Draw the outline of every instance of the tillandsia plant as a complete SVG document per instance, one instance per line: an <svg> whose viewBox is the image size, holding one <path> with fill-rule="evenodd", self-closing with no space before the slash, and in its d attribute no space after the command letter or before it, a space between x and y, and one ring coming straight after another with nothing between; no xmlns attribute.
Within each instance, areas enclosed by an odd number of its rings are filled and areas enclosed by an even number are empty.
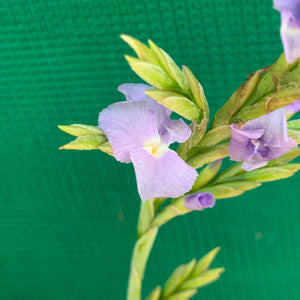
<svg viewBox="0 0 300 300"><path fill-rule="evenodd" d="M122 34L122 38L135 52L137 57L125 56L132 70L148 84L122 84L118 90L125 95L126 100L115 103L100 112L98 126L76 124L58 127L77 138L59 149L100 150L111 155L120 162L133 164L136 176L138 192L142 201L137 229L137 239L134 247L131 261L127 295L128 300L141 300L142 280L149 255L160 227L177 216L184 215L194 210L201 210L214 207L216 200L237 196L247 191L259 187L262 183L286 178L291 176L300 169L300 164L290 162L300 155L300 119L289 120L300 108L299 64L300 50L300 1L275 0L274 7L281 12L282 19L281 34L285 51L273 65L261 69L249 75L245 83L240 86L212 119L209 127L209 107L202 87L189 68L184 65L181 70L168 54L151 41L148 46L129 36ZM164 300L189 299L196 294L199 288L218 279L224 268L209 268L219 250L219 246L207 254L199 261L194 260L177 268L162 287L158 286L148 295L147 300ZM221 169L222 163L227 156L234 162L230 167ZM175 142L180 143L176 151L168 147ZM173 111L184 119L170 118Z"/></svg>

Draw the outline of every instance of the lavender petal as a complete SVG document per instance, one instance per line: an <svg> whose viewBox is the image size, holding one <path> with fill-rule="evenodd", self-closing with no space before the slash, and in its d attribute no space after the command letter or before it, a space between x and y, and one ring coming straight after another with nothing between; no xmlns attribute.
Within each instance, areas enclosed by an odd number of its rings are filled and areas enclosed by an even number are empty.
<svg viewBox="0 0 300 300"><path fill-rule="evenodd" d="M262 116L256 119L250 121L244 126L242 130L253 129L262 129L265 131L261 137L265 144L272 146L277 147L285 146L288 141L287 124L285 114L283 109L279 109L267 114Z"/></svg>
<svg viewBox="0 0 300 300"><path fill-rule="evenodd" d="M183 143L184 142L189 138L191 134L191 130L189 126L181 119L177 120L173 120L169 119L164 121L164 123L160 124L160 127L159 132L162 139L167 145L171 144L175 142Z"/></svg>
<svg viewBox="0 0 300 300"><path fill-rule="evenodd" d="M254 154L253 149L251 142L252 139L256 139L261 137L264 131L263 129L259 129L249 130L238 129L238 128L236 124L232 124L231 127L231 140L228 152L229 155L231 160L238 161L250 160L253 154Z"/></svg>
<svg viewBox="0 0 300 300"><path fill-rule="evenodd" d="M123 84L118 87L118 91L124 94L126 98L127 102L128 101L147 100L152 99L144 93L146 90L153 89L153 87L149 85L145 84L138 84L130 83L126 83L124 84Z"/></svg>
<svg viewBox="0 0 300 300"><path fill-rule="evenodd" d="M284 50L287 62L289 63L293 63L294 61L300 57L300 22L295 20L293 16L293 13L288 11L284 11L282 12L281 13L281 22L280 33Z"/></svg>
<svg viewBox="0 0 300 300"><path fill-rule="evenodd" d="M197 176L197 172L183 161L174 151L167 149L163 154L155 156L150 154L144 148L134 149L129 153L134 166L137 182L139 194L143 201L157 197L167 197L176 198L188 192L192 187Z"/></svg>
<svg viewBox="0 0 300 300"><path fill-rule="evenodd" d="M130 150L143 147L146 142L158 136L157 123L157 113L159 113L158 104L145 100L141 100L139 101L127 101L114 103L102 111L99 116L99 126L105 133L112 147L114 157L121 162L130 162Z"/></svg>
<svg viewBox="0 0 300 300"><path fill-rule="evenodd" d="M293 12L295 18L300 18L300 4L299 0L275 0L273 1L274 5L274 9L278 10L279 12L286 11Z"/></svg>

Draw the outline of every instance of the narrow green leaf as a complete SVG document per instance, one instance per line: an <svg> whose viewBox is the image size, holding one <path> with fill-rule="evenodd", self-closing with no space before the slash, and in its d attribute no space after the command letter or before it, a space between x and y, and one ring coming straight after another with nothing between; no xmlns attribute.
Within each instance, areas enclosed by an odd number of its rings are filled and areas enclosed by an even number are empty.
<svg viewBox="0 0 300 300"><path fill-rule="evenodd" d="M258 169L233 177L232 180L247 180L259 182L265 182L277 180L287 178L293 175L295 171L291 170L288 170L282 167L269 167L267 168L262 168Z"/></svg>
<svg viewBox="0 0 300 300"><path fill-rule="evenodd" d="M192 191L194 191L200 188L210 182L218 172L220 169L222 164L222 160L218 160L208 164L208 165L204 167L198 175L198 176L192 188Z"/></svg>
<svg viewBox="0 0 300 300"><path fill-rule="evenodd" d="M280 166L287 163L291 161L300 155L300 147L292 149L290 151L276 159L273 160L269 162L268 167L279 166Z"/></svg>
<svg viewBox="0 0 300 300"><path fill-rule="evenodd" d="M190 158L187 161L188 164L196 169L201 167L206 164L211 162L228 156L228 151L229 143L225 143L223 144L217 145L213 147L206 148L198 153L195 154Z"/></svg>
<svg viewBox="0 0 300 300"><path fill-rule="evenodd" d="M178 155L184 160L187 160L187 153L200 142L204 135L207 127L208 121L208 119L204 116L200 124L198 125L197 123L193 122L190 124L190 128L192 132L190 137L186 142L179 144L177 151Z"/></svg>
<svg viewBox="0 0 300 300"><path fill-rule="evenodd" d="M300 130L294 130L288 129L288 136L293 139L299 144L300 144Z"/></svg>
<svg viewBox="0 0 300 300"><path fill-rule="evenodd" d="M210 266L221 248L220 247L216 247L218 248L213 249L200 260L199 261L196 265L191 276L192 278L195 277L199 276L202 272L206 271Z"/></svg>
<svg viewBox="0 0 300 300"><path fill-rule="evenodd" d="M176 293L176 294L169 297L165 299L162 300L187 300L194 296L197 292L197 290L195 289L191 289L189 290L183 291Z"/></svg>
<svg viewBox="0 0 300 300"><path fill-rule="evenodd" d="M211 184L215 184L226 180L229 178L234 176L245 172L241 167L241 166L243 162L238 162L231 166L226 169L222 172L213 180Z"/></svg>
<svg viewBox="0 0 300 300"><path fill-rule="evenodd" d="M180 69L169 55L162 49L160 49L168 65L169 74L174 81L176 81L181 88L183 92L184 92L188 95L192 94L191 93L191 90L187 81L186 77L185 77Z"/></svg>
<svg viewBox="0 0 300 300"><path fill-rule="evenodd" d="M223 183L225 184L221 184L221 186L226 186L230 188L237 189L235 190L240 190L244 192L245 191L251 190L255 188L260 186L261 184L260 182L246 181L231 181L227 182Z"/></svg>
<svg viewBox="0 0 300 300"><path fill-rule="evenodd" d="M260 78L261 71L258 71L248 77L245 83L239 87L236 91L231 97L216 114L214 119L212 123L212 128L215 128L224 125L228 124L233 115L240 109L249 97L255 88Z"/></svg>
<svg viewBox="0 0 300 300"><path fill-rule="evenodd" d="M185 265L182 265L176 268L165 284L162 293L162 298L166 298L174 292L180 284L186 280L189 276L195 267L196 261L194 258L191 262Z"/></svg>
<svg viewBox="0 0 300 300"><path fill-rule="evenodd" d="M103 152L113 156L113 153L112 148L109 142L107 141L105 142L99 146L99 150L101 150Z"/></svg>
<svg viewBox="0 0 300 300"><path fill-rule="evenodd" d="M195 103L191 102L188 98L186 98L183 96L174 92L161 90L150 89L150 90L145 91L146 94L157 101L158 102L171 110L188 119L194 121L198 123L200 122L203 116L203 114L201 110L197 107Z"/></svg>
<svg viewBox="0 0 300 300"><path fill-rule="evenodd" d="M293 172L297 172L300 168L300 163L292 163L285 165L281 166L282 169L289 170Z"/></svg>
<svg viewBox="0 0 300 300"><path fill-rule="evenodd" d="M105 135L105 133L98 127L89 125L79 124L73 124L71 125L58 125L59 129L69 134L77 137L87 135Z"/></svg>
<svg viewBox="0 0 300 300"><path fill-rule="evenodd" d="M161 292L161 287L159 286L157 287L156 287L146 299L147 300L160 300Z"/></svg>
<svg viewBox="0 0 300 300"><path fill-rule="evenodd" d="M161 50L163 50L157 46L152 40L148 40L148 43L150 48L155 54L159 61L163 69L171 76L169 68L168 63ZM175 79L174 81L176 81Z"/></svg>
<svg viewBox="0 0 300 300"><path fill-rule="evenodd" d="M262 97L268 94L274 90L274 88L277 88L281 80L287 72L289 72L296 64L296 62L292 64L288 64L283 53L272 66L265 68L265 70L260 70L264 72L266 72L265 73L259 81L256 88L247 101L246 100L245 106L251 105L261 98Z"/></svg>
<svg viewBox="0 0 300 300"><path fill-rule="evenodd" d="M224 268L214 268L216 269L211 269L206 271L202 273L197 277L184 282L180 287L181 290L188 290L196 288L199 288L209 284L217 280L220 276L225 270Z"/></svg>
<svg viewBox="0 0 300 300"><path fill-rule="evenodd" d="M281 85L285 85L298 80L299 73L298 68L298 66L294 67L291 71L286 73L282 79L280 83Z"/></svg>
<svg viewBox="0 0 300 300"><path fill-rule="evenodd" d="M169 90L149 89L151 90L144 91L147 93L148 97L149 96L159 102L159 103L166 98L175 97L189 100L186 97L181 94L180 93Z"/></svg>
<svg viewBox="0 0 300 300"><path fill-rule="evenodd" d="M128 62L132 70L139 76L148 83L153 86L159 89L173 90L177 90L178 88L177 84L173 81L165 71L160 67L151 63L143 61L139 59L126 55L125 58Z"/></svg>
<svg viewBox="0 0 300 300"><path fill-rule="evenodd" d="M255 119L267 113L265 107L266 99L264 102L256 103L250 106L247 106L243 108L236 114L233 117L230 121L230 123L238 123L247 121Z"/></svg>
<svg viewBox="0 0 300 300"><path fill-rule="evenodd" d="M262 98L262 102L258 102L250 106L245 107L239 111L236 115L234 115L230 122L233 123L237 123L254 119L271 112L275 110L286 106L296 101L300 98L300 88L296 86L297 87L291 86L281 86L273 95L266 97Z"/></svg>
<svg viewBox="0 0 300 300"><path fill-rule="evenodd" d="M155 65L159 65L159 61L155 54L154 54L152 50L138 40L130 36L123 34L122 33L121 37L135 52L139 58L143 61L145 61L151 63Z"/></svg>
<svg viewBox="0 0 300 300"><path fill-rule="evenodd" d="M243 180L245 181L232 181L212 186L209 186L199 190L199 192L209 192L213 194L216 200L217 199L222 199L234 197L238 196L242 194L246 191L253 189L261 185L261 183L259 182L247 181Z"/></svg>
<svg viewBox="0 0 300 300"><path fill-rule="evenodd" d="M76 150L94 150L99 149L99 148L103 143L107 141L107 140L106 136L98 135L86 135L84 136L80 136L75 140L65 145L60 147L59 149Z"/></svg>
<svg viewBox="0 0 300 300"><path fill-rule="evenodd" d="M298 85L298 84L294 87L290 85L285 86L281 86L278 90L266 103L266 109L267 113L286 106L296 101L300 98L300 89Z"/></svg>
<svg viewBox="0 0 300 300"><path fill-rule="evenodd" d="M300 131L300 119L295 119L297 120L292 120L287 122L287 125L288 129L296 130L299 129Z"/></svg>
<svg viewBox="0 0 300 300"><path fill-rule="evenodd" d="M198 123L201 121L203 115L201 111L194 103L190 101L186 98L180 97L170 97L162 100L160 103L168 108L173 111L177 113L185 118L189 120L196 121L194 122Z"/></svg>
<svg viewBox="0 0 300 300"><path fill-rule="evenodd" d="M149 43L150 47L159 59L161 64L172 79L179 85L183 92L187 94L188 96L190 93L190 89L187 81L182 72L170 56L162 49L157 46L153 41L149 40Z"/></svg>
<svg viewBox="0 0 300 300"><path fill-rule="evenodd" d="M213 194L215 199L222 199L235 197L240 195L244 193L244 191L235 189L231 187L226 186L226 185L221 184L219 185L209 187L205 187L203 190L203 192L209 192ZM202 191L200 188L199 192L201 192Z"/></svg>
<svg viewBox="0 0 300 300"><path fill-rule="evenodd" d="M185 66L182 66L183 72L188 81L193 97L196 103L199 107L204 113L204 118L205 116L208 120L209 114L209 109L208 105L202 85L200 83L195 77L189 68Z"/></svg>
<svg viewBox="0 0 300 300"><path fill-rule="evenodd" d="M205 135L201 141L198 146L201 148L203 148L213 146L222 141L225 139L229 138L231 135L231 130L230 125L223 125L225 126L220 126L216 128L209 130Z"/></svg>

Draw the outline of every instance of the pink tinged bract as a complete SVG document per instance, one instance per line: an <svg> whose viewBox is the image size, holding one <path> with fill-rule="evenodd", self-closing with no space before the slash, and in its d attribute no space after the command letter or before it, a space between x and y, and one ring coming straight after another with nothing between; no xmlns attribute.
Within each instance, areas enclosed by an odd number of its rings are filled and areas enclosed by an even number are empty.
<svg viewBox="0 0 300 300"><path fill-rule="evenodd" d="M185 199L185 203L184 203L186 208L192 210L202 210L205 208L210 208L214 207L215 203L216 202L214 197L213 194L212 194L208 192L197 192L199 193L194 193L186 196Z"/></svg>
<svg viewBox="0 0 300 300"><path fill-rule="evenodd" d="M281 23L280 32L283 46L286 58L288 63L292 63L300 57L300 0L274 0L274 8L280 12L281 18Z"/></svg>
<svg viewBox="0 0 300 300"><path fill-rule="evenodd" d="M143 84L124 84L119 87L119 91L125 94L127 101L118 102L111 105L102 111L99 116L99 126L105 133L112 147L114 156L117 160L127 163L132 162L135 170L139 194L143 201L157 197L179 197L190 190L197 176L197 172L183 161L175 152L167 147L174 142L184 142L189 138L191 131L188 125L181 120L174 120L170 119L170 111L144 94L144 91L153 87Z"/></svg>
<svg viewBox="0 0 300 300"><path fill-rule="evenodd" d="M228 152L231 160L238 161L243 161L242 168L247 171L250 171L266 165L269 161L279 157L286 153L293 148L297 147L297 142L288 137L287 126L284 109L279 109L261 117L250 121L240 129L236 124L231 124L231 140Z"/></svg>

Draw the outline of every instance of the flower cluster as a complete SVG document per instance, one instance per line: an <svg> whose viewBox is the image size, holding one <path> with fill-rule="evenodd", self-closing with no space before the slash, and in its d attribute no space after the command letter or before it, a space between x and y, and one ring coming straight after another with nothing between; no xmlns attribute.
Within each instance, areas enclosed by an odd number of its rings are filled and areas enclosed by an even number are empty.
<svg viewBox="0 0 300 300"><path fill-rule="evenodd" d="M125 83L117 89L126 96L126 101L116 102L99 113L98 127L79 124L59 127L64 131L78 138L60 149L99 149L114 156L120 162L133 164L139 194L142 201L159 198L142 204L138 225L138 237L133 253L128 290L127 299L140 299L141 285L146 263L159 227L178 215L182 215L194 210L200 211L214 207L216 199L234 197L259 186L261 182L286 178L292 175L300 169L299 164L287 163L300 154L299 149L288 152L297 147L300 140L300 120L289 121L289 132L287 120L300 110L300 99L299 78L299 66L292 65L300 56L300 0L274 0L274 6L281 14L281 36L285 53L286 62L283 55L266 73L255 72L233 95L215 116L209 130L209 108L202 86L190 70L184 66L180 69L168 54L149 40L149 47L131 37L124 35L122 37L136 53L138 58L125 56L132 69L150 85ZM194 294L198 283L205 284L217 279L224 269L207 270L201 266L210 266L215 250L198 263L192 262L176 270L170 278L177 276L181 284L172 287L173 281L169 279L164 289L156 288L147 299L157 299L161 296L181 299ZM220 172L222 165L222 159L229 156L232 161L242 162ZM172 111L190 121L189 125L181 119L171 119ZM177 151L170 149L170 145L176 142L181 144ZM280 157L289 152L284 158L268 164L272 160ZM176 198L161 206L165 198ZM198 175L196 169L204 166ZM250 120L254 116L262 117ZM273 111L264 115L265 111ZM185 275L183 279L178 276ZM172 292L179 291L177 295Z"/></svg>
<svg viewBox="0 0 300 300"><path fill-rule="evenodd" d="M154 88L145 84L124 84L119 87L119 91L125 95L127 101L118 102L111 105L102 111L99 116L99 126L105 133L112 147L114 156L118 161L126 163L133 163L136 176L138 189L140 196L143 201L158 197L169 197L173 198L181 196L190 191L197 176L197 172L179 157L176 152L170 149L169 145L175 142L183 143L192 135L189 127L182 119L174 120L170 118L171 111L158 103L146 95L145 91ZM231 124L231 140L228 153L232 161L243 161L242 168L249 171L265 166L271 160L279 157L297 146L297 142L288 137L286 118L285 114L294 113L300 110L300 100L284 108L272 112L242 125L236 124ZM213 207L215 203L213 195L205 192L192 194L185 197L185 207L192 210L201 210L207 207Z"/></svg>

